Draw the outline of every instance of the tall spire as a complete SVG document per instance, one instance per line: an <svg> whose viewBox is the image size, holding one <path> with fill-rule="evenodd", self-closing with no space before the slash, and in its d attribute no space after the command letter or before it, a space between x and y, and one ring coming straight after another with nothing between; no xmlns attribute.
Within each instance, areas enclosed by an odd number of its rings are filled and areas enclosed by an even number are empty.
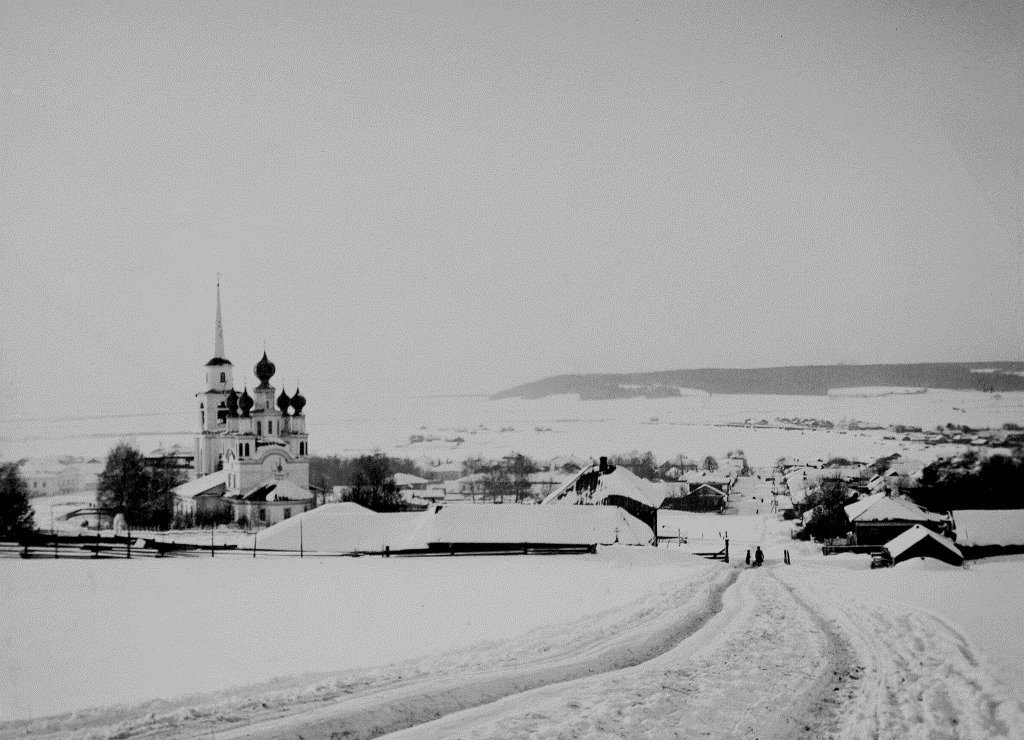
<svg viewBox="0 0 1024 740"><path fill-rule="evenodd" d="M215 346L214 357L219 358L226 359L224 346L220 289L219 273L218 272L217 285L216 318L215 333Z"/></svg>

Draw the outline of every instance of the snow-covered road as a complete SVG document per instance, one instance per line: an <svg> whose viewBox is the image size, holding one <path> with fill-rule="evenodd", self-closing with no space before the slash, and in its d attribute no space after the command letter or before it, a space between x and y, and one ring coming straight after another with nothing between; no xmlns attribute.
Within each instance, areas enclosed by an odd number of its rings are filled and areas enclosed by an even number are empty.
<svg viewBox="0 0 1024 740"><path fill-rule="evenodd" d="M722 611L677 647L641 665L511 696L498 702L393 734L389 738L580 738L810 737L873 738L1024 738L1024 713L1019 703L994 681L965 639L951 625L935 616L913 611L881 609L823 599L818 592L785 584L784 567L746 571L725 594Z"/></svg>
<svg viewBox="0 0 1024 740"><path fill-rule="evenodd" d="M792 737L812 728L814 737L838 721L833 714L817 712L809 725L810 712L848 669L850 654L839 637L827 630L819 619L767 571L745 571L725 594L723 609L700 630L669 651L639 666L519 694L478 709L464 712L390 736L394 738L482 738L655 737Z"/></svg>
<svg viewBox="0 0 1024 740"><path fill-rule="evenodd" d="M948 617L892 598L863 598L859 578L875 589L887 579L912 573L851 572L837 559L807 558L809 564L752 569L700 560L679 553L623 551L610 560L667 557L674 566L669 581L651 583L644 595L628 603L516 636L413 659L317 677L298 676L181 700L162 709L156 704L106 709L0 727L0 737L66 737L371 738L693 738L697 737L822 738L1024 738L1024 707L997 670ZM947 577L962 577L966 572L954 569Z"/></svg>

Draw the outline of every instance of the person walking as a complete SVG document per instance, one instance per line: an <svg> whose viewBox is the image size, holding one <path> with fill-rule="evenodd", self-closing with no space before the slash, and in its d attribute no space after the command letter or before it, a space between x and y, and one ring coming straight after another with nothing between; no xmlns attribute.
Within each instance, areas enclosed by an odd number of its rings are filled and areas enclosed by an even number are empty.
<svg viewBox="0 0 1024 740"><path fill-rule="evenodd" d="M754 555L754 562L755 566L761 566L764 560L764 556L760 546L757 546Z"/></svg>

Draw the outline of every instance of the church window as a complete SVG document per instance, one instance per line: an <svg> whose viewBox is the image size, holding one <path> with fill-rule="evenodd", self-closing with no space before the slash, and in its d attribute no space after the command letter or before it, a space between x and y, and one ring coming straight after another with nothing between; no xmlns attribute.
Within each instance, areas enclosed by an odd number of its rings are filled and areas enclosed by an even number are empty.
<svg viewBox="0 0 1024 740"><path fill-rule="evenodd" d="M286 519L290 518L291 514L291 509L286 507L283 511L283 518Z"/></svg>
<svg viewBox="0 0 1024 740"><path fill-rule="evenodd" d="M220 373L220 382L225 384L226 380L226 373L221 372L223 373Z"/></svg>
<svg viewBox="0 0 1024 740"><path fill-rule="evenodd" d="M260 508L258 512L259 520L259 521L264 522L266 521L266 509L264 508Z"/></svg>
<svg viewBox="0 0 1024 740"><path fill-rule="evenodd" d="M261 421L257 420L256 423L256 435L258 436L262 434L262 428Z"/></svg>
<svg viewBox="0 0 1024 740"><path fill-rule="evenodd" d="M250 447L249 443L245 443L245 455L247 458L250 454Z"/></svg>
<svg viewBox="0 0 1024 740"><path fill-rule="evenodd" d="M267 430L268 435L272 435L273 433L273 421L269 420L268 419Z"/></svg>

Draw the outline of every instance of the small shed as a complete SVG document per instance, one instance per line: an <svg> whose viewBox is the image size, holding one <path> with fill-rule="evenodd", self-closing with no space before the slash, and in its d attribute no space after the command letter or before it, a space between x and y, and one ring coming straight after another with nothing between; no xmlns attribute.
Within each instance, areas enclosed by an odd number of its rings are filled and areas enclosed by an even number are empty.
<svg viewBox="0 0 1024 740"><path fill-rule="evenodd" d="M963 555L953 542L945 537L941 536L921 525L915 525L884 545L884 549L890 557L893 564L919 557L936 559L954 565L961 565L963 561Z"/></svg>

